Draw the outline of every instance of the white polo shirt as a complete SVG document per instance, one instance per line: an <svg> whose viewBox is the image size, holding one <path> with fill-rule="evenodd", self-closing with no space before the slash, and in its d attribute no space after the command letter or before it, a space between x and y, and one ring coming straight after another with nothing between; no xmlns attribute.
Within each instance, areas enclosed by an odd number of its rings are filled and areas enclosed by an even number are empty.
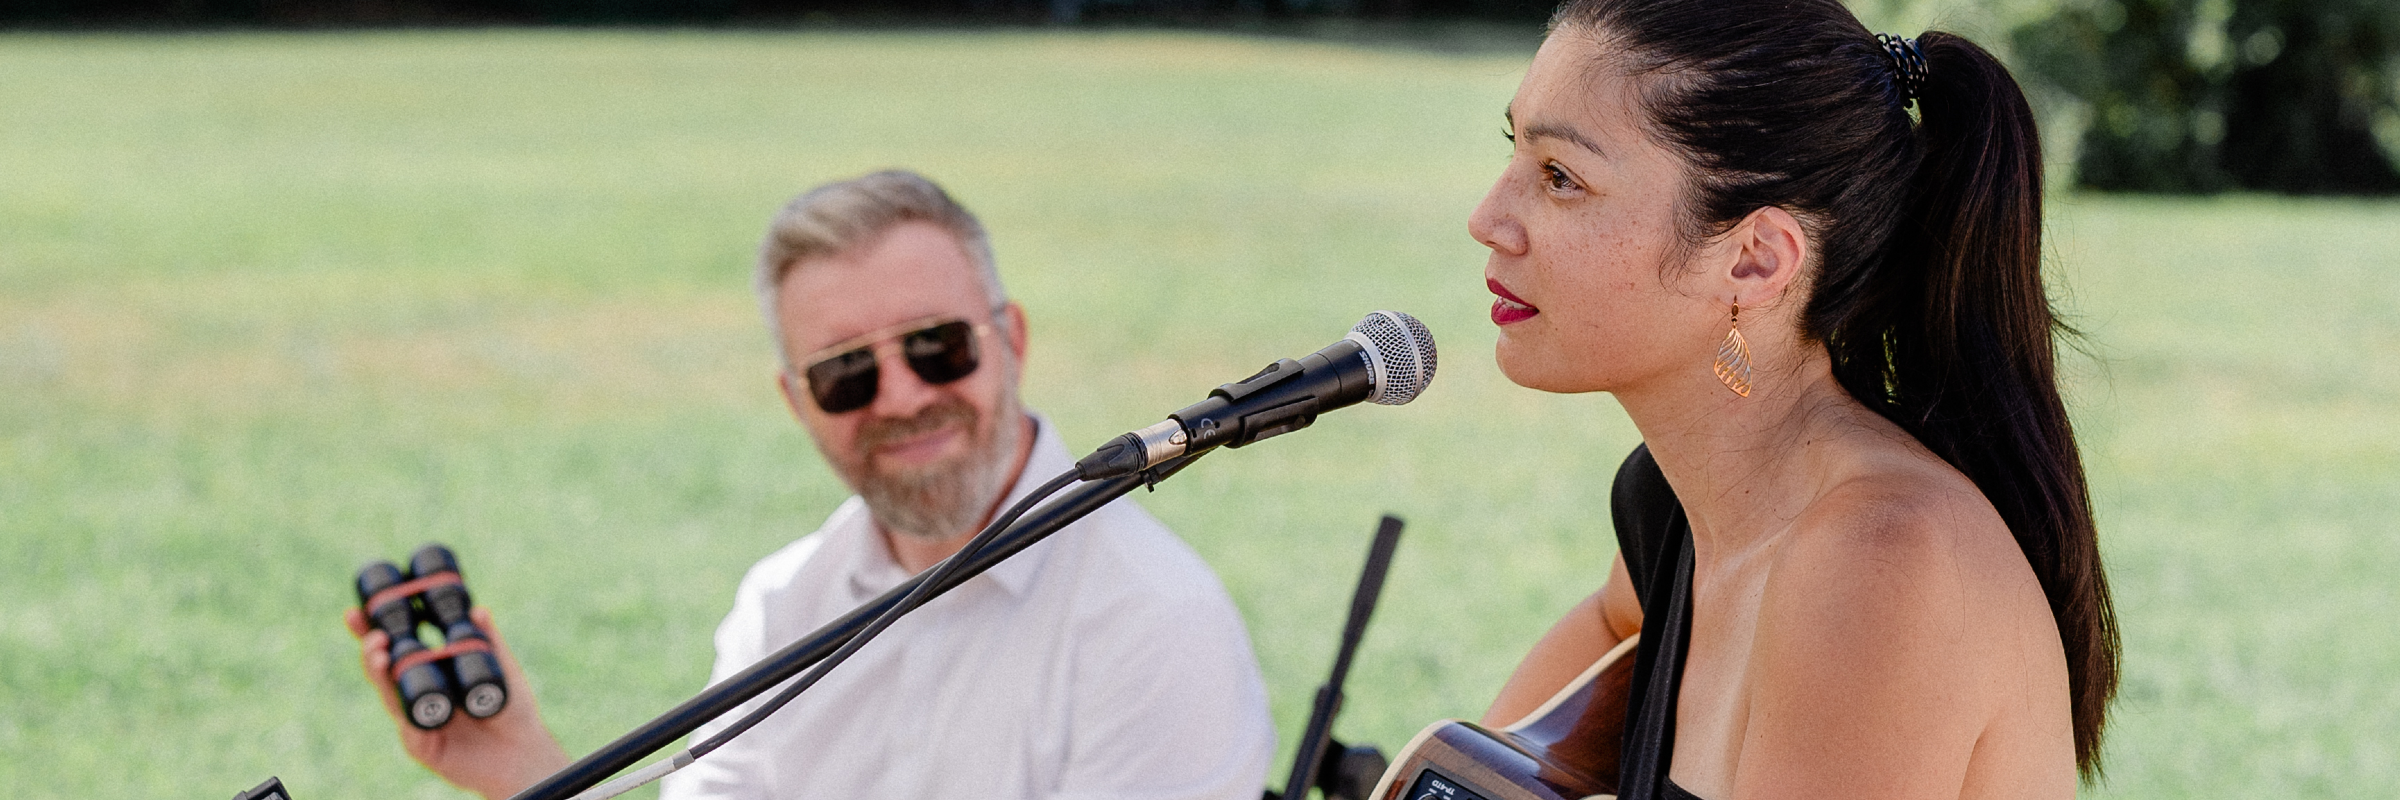
<svg viewBox="0 0 2400 800"><path fill-rule="evenodd" d="M906 616L772 718L665 780L661 800L716 798L978 798L1257 799L1275 743L1264 687L1240 616L1215 576L1192 550L1129 499L1119 499ZM712 682L721 681L909 578L881 539L862 500L852 496L816 531L769 556L750 569L718 631ZM1002 508L1073 464L1047 420L1035 417L1037 432L1029 463ZM753 706L700 728L693 741L707 738Z"/></svg>

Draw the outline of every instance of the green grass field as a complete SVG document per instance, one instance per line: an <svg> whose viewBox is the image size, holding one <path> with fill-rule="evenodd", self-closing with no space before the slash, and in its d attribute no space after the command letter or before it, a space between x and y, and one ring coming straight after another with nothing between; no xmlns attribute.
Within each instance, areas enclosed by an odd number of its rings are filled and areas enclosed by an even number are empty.
<svg viewBox="0 0 2400 800"><path fill-rule="evenodd" d="M403 757L338 622L354 567L434 539L452 543L530 669L551 724L579 754L674 704L705 682L710 633L749 563L812 528L844 493L779 405L746 274L754 242L771 209L800 187L900 164L942 179L992 227L1005 276L1033 319L1028 395L1081 448L1145 423L1264 362L1329 342L1366 310L1396 307L1426 319L1446 351L1440 380L1418 404L1331 416L1309 433L1214 458L1140 500L1210 558L1249 618L1287 747L1330 660L1345 599L1377 513L1412 522L1353 679L1340 735L1396 747L1428 720L1477 713L1540 630L1599 581L1614 550L1604 511L1608 476L1636 436L1609 399L1542 395L1509 385L1491 364L1479 248L1462 222L1505 157L1499 117L1531 45L1463 51L1230 35L1150 33L641 33L592 31L190 36L0 36L0 785L20 797L219 797L277 773L304 799L457 796ZM2400 507L2400 205L2263 199L2168 201L2063 195L2050 207L2057 297L2088 337L2067 363L2125 635L2127 670L2098 797L2385 796L2400 782L2400 547L2389 520Z"/></svg>

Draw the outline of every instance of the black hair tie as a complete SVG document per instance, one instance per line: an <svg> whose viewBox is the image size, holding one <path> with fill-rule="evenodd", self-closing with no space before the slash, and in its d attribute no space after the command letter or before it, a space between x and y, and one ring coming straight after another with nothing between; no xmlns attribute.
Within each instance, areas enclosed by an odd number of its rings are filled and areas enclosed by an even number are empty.
<svg viewBox="0 0 2400 800"><path fill-rule="evenodd" d="M1916 40L1880 33L1875 36L1887 58L1887 65L1892 71L1901 94L1903 108L1915 100L1929 71L1928 64Z"/></svg>

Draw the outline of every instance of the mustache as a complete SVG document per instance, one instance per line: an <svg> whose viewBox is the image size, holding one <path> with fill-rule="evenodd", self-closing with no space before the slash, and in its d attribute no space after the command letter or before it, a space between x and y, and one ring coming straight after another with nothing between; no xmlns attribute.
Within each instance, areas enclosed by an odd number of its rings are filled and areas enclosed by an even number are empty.
<svg viewBox="0 0 2400 800"><path fill-rule="evenodd" d="M959 423L971 431L978 416L974 408L960 398L944 396L912 416L876 418L862 424L856 437L856 447L862 456L871 456L873 451L887 445Z"/></svg>

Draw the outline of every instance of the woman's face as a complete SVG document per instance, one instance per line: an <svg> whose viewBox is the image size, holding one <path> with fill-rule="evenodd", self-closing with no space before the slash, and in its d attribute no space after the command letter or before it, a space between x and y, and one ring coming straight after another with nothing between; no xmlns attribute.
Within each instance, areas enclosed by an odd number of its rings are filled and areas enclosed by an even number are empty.
<svg viewBox="0 0 2400 800"><path fill-rule="evenodd" d="M1707 254L1711 247L1679 248L1675 203L1685 185L1681 161L1646 133L1634 82L1611 64L1594 34L1561 29L1542 45L1508 110L1514 151L1506 168L1469 220L1471 234L1492 250L1484 275L1496 299L1491 314L1500 331L1496 357L1503 372L1517 384L1554 393L1620 390L1680 369L1705 377L1730 309L1729 300L1705 296L1701 281L1686 281L1691 256Z"/></svg>

